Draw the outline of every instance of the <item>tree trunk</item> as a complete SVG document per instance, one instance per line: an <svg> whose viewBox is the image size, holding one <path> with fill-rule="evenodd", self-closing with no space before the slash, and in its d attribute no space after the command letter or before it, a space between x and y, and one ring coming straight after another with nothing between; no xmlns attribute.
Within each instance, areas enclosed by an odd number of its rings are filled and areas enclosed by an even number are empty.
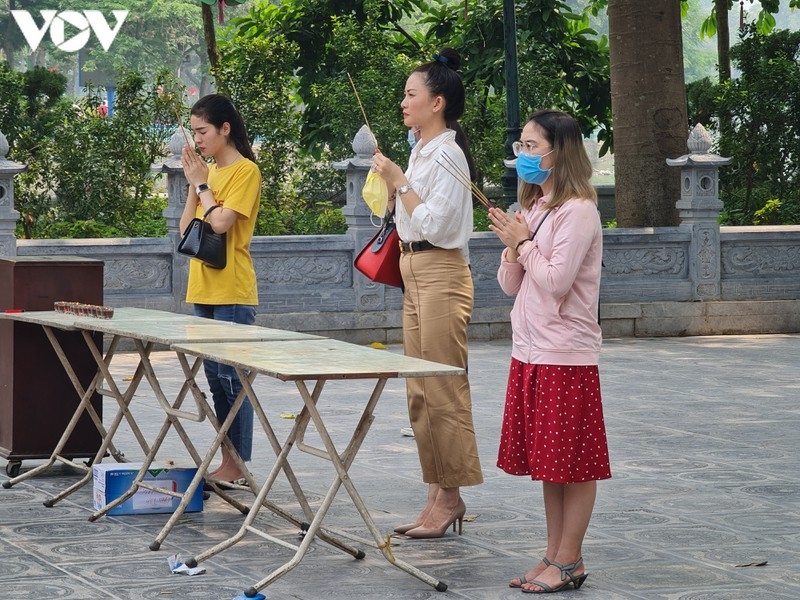
<svg viewBox="0 0 800 600"><path fill-rule="evenodd" d="M730 81L731 77L730 50L730 34L728 17L729 15L728 0L715 0L715 14L717 25L717 35L718 71L720 84ZM718 115L719 123L719 132L721 136L728 136L731 128L731 116L730 111L720 110Z"/></svg>
<svg viewBox="0 0 800 600"><path fill-rule="evenodd" d="M202 11L204 34L208 59L210 67L212 73L214 73L219 63L219 53L216 40L214 16L210 6L206 4L202 4Z"/></svg>
<svg viewBox="0 0 800 600"><path fill-rule="evenodd" d="M717 26L717 42L719 82L723 83L731 79L730 48L730 35L728 17L728 0L715 0L715 14Z"/></svg>
<svg viewBox="0 0 800 600"><path fill-rule="evenodd" d="M614 141L616 214L619 227L675 226L679 221L675 205L680 197L680 171L666 165L666 158L675 158L687 153L688 121L683 66L680 0L609 0L608 7L612 112Z"/></svg>
<svg viewBox="0 0 800 600"><path fill-rule="evenodd" d="M5 58L8 63L10 68L13 70L15 66L15 49L12 43L11 27L14 22L12 18L7 18L5 30L2 37L3 41L2 44L2 48ZM9 11L16 9L15 0L9 0Z"/></svg>
<svg viewBox="0 0 800 600"><path fill-rule="evenodd" d="M198 52L200 67L198 71L202 74L200 80L198 87L199 97L202 97L213 92L212 85L212 81L208 74L207 61L207 57L202 52Z"/></svg>

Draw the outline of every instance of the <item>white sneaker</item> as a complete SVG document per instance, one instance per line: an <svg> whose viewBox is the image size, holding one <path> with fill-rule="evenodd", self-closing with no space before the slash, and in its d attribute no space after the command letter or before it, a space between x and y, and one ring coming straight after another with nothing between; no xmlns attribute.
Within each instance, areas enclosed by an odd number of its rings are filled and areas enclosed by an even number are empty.
<svg viewBox="0 0 800 600"><path fill-rule="evenodd" d="M410 437L415 437L414 430L410 427L402 427L400 431L403 436Z"/></svg>

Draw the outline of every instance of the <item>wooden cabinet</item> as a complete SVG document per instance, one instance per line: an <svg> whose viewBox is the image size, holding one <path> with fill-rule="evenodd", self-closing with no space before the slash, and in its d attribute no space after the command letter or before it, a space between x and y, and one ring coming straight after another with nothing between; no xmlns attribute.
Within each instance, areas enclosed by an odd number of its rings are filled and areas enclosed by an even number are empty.
<svg viewBox="0 0 800 600"><path fill-rule="evenodd" d="M23 459L49 458L79 403L79 397L41 326L0 319L0 455L8 459L7 471L12 477ZM55 301L64 300L103 305L103 261L80 257L57 256L0 258L0 311L19 309L27 311L52 310ZM96 365L80 332L56 331L57 336L84 388L89 385L96 371ZM67 457L93 457L99 448L101 440L99 433L89 417L84 413L63 453ZM92 401L98 413L102 414L102 399L95 393ZM102 335L95 338L98 347L102 349Z"/></svg>

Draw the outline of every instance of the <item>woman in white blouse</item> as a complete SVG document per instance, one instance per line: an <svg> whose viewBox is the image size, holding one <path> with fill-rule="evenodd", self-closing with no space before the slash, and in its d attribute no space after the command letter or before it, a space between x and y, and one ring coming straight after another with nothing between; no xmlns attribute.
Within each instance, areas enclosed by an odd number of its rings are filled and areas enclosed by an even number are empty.
<svg viewBox="0 0 800 600"><path fill-rule="evenodd" d="M473 307L473 286L469 264L468 242L473 228L472 196L468 186L471 159L468 148L457 143L455 131L447 127L464 113L465 90L458 70L461 61L458 51L444 47L431 61L416 68L407 79L402 107L405 126L419 129L420 138L412 151L406 172L379 152L373 157L373 168L384 180L397 198L395 216L402 249L400 264L404 284L403 337L405 354L466 369L468 362L468 341L467 330ZM407 378L409 415L418 449L424 482L428 484L427 502L414 522L397 527L395 531L413 538L441 538L451 525L458 523L460 533L466 508L460 494L460 487L480 484L483 480L475 437L468 377Z"/></svg>

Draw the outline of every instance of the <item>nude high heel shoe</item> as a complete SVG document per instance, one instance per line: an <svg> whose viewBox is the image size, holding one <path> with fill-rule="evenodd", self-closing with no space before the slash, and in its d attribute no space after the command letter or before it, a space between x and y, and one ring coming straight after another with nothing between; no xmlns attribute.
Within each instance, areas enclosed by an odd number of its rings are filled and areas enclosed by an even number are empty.
<svg viewBox="0 0 800 600"><path fill-rule="evenodd" d="M427 506L432 506L438 493L438 485L431 484L429 487L426 507L417 517L417 521L415 522L399 526L394 528L394 532L400 534L406 534L407 532L420 526L424 520L430 509Z"/></svg>
<svg viewBox="0 0 800 600"><path fill-rule="evenodd" d="M460 536L462 533L463 518L466 511L466 506L461 498L459 501L446 520L440 527L434 528L429 528L417 527L406 531L405 534L409 537L417 539L425 539L442 538L452 523L454 532L457 521L458 525L458 532Z"/></svg>
<svg viewBox="0 0 800 600"><path fill-rule="evenodd" d="M394 528L393 532L400 534L405 534L409 531L418 527L419 527L420 523L412 523L410 524L402 525Z"/></svg>

